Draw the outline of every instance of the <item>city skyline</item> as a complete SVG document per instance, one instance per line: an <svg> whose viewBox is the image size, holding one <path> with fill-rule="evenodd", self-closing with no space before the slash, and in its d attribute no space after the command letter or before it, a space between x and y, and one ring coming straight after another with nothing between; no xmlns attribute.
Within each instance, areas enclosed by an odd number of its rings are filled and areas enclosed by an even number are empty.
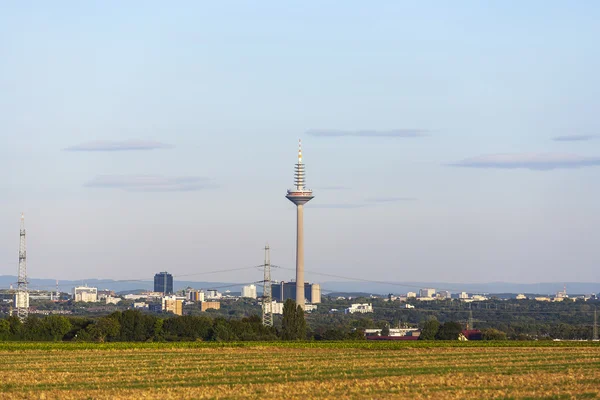
<svg viewBox="0 0 600 400"><path fill-rule="evenodd" d="M0 17L0 88L1 121L0 275L17 275L20 213L27 215L28 276L39 278L66 279L152 277L157 270L182 275L260 265L265 241L270 243L273 265L295 266L294 206L282 197L282 189L289 186L291 157L298 137L305 143L311 186L319 195L306 206L306 281L323 282L313 271L375 280L488 282L597 281L600 249L594 244L600 224L598 176L600 172L600 127L597 119L600 57L595 50L600 6L589 2L574 4L535 1L519 5L404 5L391 2L345 7L309 2L291 9L270 1L260 5L200 5L189 1L173 7L150 1L144 8L133 5L7 5ZM258 281L260 272L249 270L201 276L197 279L242 282ZM274 270L274 277L289 280L293 274Z"/></svg>

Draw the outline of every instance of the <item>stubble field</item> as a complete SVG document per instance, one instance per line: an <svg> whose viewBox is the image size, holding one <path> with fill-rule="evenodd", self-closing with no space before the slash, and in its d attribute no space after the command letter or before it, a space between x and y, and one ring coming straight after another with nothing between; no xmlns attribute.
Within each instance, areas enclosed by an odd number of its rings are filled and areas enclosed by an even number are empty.
<svg viewBox="0 0 600 400"><path fill-rule="evenodd" d="M426 344L420 343L278 343L210 344L204 343L150 344L0 343L0 398L84 399L113 399L117 398L148 399L216 398L223 399L256 398L274 399L311 398L359 399L428 398L460 399L469 398L546 398L551 399L600 398L600 347L596 345L569 344L484 346L472 344Z"/></svg>

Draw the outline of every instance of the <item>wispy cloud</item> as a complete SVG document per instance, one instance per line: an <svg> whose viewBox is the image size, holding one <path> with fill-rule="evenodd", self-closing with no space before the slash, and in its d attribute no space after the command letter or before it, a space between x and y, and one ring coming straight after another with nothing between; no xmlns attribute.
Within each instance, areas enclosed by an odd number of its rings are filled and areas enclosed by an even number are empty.
<svg viewBox="0 0 600 400"><path fill-rule="evenodd" d="M124 141L96 141L88 142L65 148L64 151L96 151L100 152L105 151L127 151L144 150L165 149L172 148L172 145L154 141L136 140L126 140Z"/></svg>
<svg viewBox="0 0 600 400"><path fill-rule="evenodd" d="M325 204L313 203L309 203L309 207L313 208L332 209L351 209L369 207L374 207L381 204L387 204L403 202L407 202L416 200L415 198L407 197L375 197L373 198L369 198L357 203L335 203Z"/></svg>
<svg viewBox="0 0 600 400"><path fill-rule="evenodd" d="M541 154L503 154L487 155L465 159L456 163L450 164L452 166L476 168L491 168L514 169L549 170L571 168L578 168L594 166L600 166L600 157L587 157L571 154L549 153L543 153Z"/></svg>
<svg viewBox="0 0 600 400"><path fill-rule="evenodd" d="M308 202L308 206L311 208L332 209L350 209L361 208L366 206L366 204L347 203L331 204L319 204L317 203L313 204Z"/></svg>
<svg viewBox="0 0 600 400"><path fill-rule="evenodd" d="M348 190L352 189L350 187L342 186L322 186L320 187L316 187L315 190L324 191L335 191Z"/></svg>
<svg viewBox="0 0 600 400"><path fill-rule="evenodd" d="M404 202L415 201L416 199L417 198L407 197L376 197L374 198L370 198L365 201L367 201L373 203L391 203Z"/></svg>
<svg viewBox="0 0 600 400"><path fill-rule="evenodd" d="M342 130L320 129L311 129L305 133L309 135L319 137L362 137L385 138L414 138L428 136L427 131L420 129L398 129L383 131L385 130Z"/></svg>
<svg viewBox="0 0 600 400"><path fill-rule="evenodd" d="M100 175L83 185L92 188L102 188L117 189L135 192L170 192L193 191L208 189L217 187L208 178L191 176L185 177L167 177L155 175Z"/></svg>
<svg viewBox="0 0 600 400"><path fill-rule="evenodd" d="M568 141L566 142L573 141L587 141L596 139L599 137L596 135L567 135L565 136L557 136L552 139L555 141Z"/></svg>

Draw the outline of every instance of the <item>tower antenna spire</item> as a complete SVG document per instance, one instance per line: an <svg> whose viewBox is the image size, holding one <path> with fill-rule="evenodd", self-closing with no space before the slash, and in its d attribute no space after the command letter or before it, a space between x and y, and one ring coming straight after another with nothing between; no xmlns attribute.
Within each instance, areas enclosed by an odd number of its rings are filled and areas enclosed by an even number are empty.
<svg viewBox="0 0 600 400"><path fill-rule="evenodd" d="M265 253L264 269L263 292L263 305L262 309L263 315L262 314L263 325L268 326L273 326L272 298L271 278L270 267L271 269L270 258L270 248L267 242L264 249Z"/></svg>
<svg viewBox="0 0 600 400"><path fill-rule="evenodd" d="M295 188L287 191L286 197L297 206L297 232L296 255L296 304L304 309L305 305L304 286L304 262L303 217L303 206L314 197L311 190L305 187L305 171L302 156L301 140L299 140L298 158L298 162L295 166L294 184Z"/></svg>
<svg viewBox="0 0 600 400"><path fill-rule="evenodd" d="M26 236L24 215L22 212L21 216L20 235L19 258L17 290L14 300L14 304L17 311L17 315L20 320L23 321L27 318L29 309L29 296L27 286L26 253Z"/></svg>

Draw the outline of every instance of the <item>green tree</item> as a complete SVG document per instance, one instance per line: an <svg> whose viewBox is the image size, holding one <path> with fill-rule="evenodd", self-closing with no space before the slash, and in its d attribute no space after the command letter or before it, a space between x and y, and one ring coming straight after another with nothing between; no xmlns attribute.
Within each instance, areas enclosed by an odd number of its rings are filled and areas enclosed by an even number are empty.
<svg viewBox="0 0 600 400"><path fill-rule="evenodd" d="M508 338L507 337L506 333L494 328L488 328L482 330L482 339L485 340L505 340Z"/></svg>
<svg viewBox="0 0 600 400"><path fill-rule="evenodd" d="M42 322L38 316L30 314L28 316L23 324L23 338L26 340L49 340L45 336L43 330L43 326Z"/></svg>
<svg viewBox="0 0 600 400"><path fill-rule="evenodd" d="M437 334L440 327L440 323L435 319L431 319L431 320L426 321L423 325L419 338L421 340L433 340L435 339Z"/></svg>
<svg viewBox="0 0 600 400"><path fill-rule="evenodd" d="M306 322L304 316L304 312L301 307L296 305L296 302L292 299L288 299L284 304L283 311L282 328L281 337L285 340L302 340L306 339Z"/></svg>
<svg viewBox="0 0 600 400"><path fill-rule="evenodd" d="M100 342L117 338L120 332L121 327L119 323L116 319L109 316L110 317L102 317L97 320L94 324L89 325L86 329L89 332L91 339Z"/></svg>
<svg viewBox="0 0 600 400"><path fill-rule="evenodd" d="M21 336L23 332L23 324L20 319L16 316L15 317L14 315L7 318L10 328L10 336L13 338L17 339L21 339Z"/></svg>
<svg viewBox="0 0 600 400"><path fill-rule="evenodd" d="M5 319L1 319L0 322L0 340L7 340L10 336L11 334L10 329L10 325L9 321Z"/></svg>
<svg viewBox="0 0 600 400"><path fill-rule="evenodd" d="M58 315L51 315L46 317L42 320L41 327L41 332L46 340L60 341L70 331L72 326L70 321L66 317Z"/></svg>
<svg viewBox="0 0 600 400"><path fill-rule="evenodd" d="M462 331L462 327L460 323L452 321L450 321L441 325L435 337L438 340L458 340L459 335Z"/></svg>

